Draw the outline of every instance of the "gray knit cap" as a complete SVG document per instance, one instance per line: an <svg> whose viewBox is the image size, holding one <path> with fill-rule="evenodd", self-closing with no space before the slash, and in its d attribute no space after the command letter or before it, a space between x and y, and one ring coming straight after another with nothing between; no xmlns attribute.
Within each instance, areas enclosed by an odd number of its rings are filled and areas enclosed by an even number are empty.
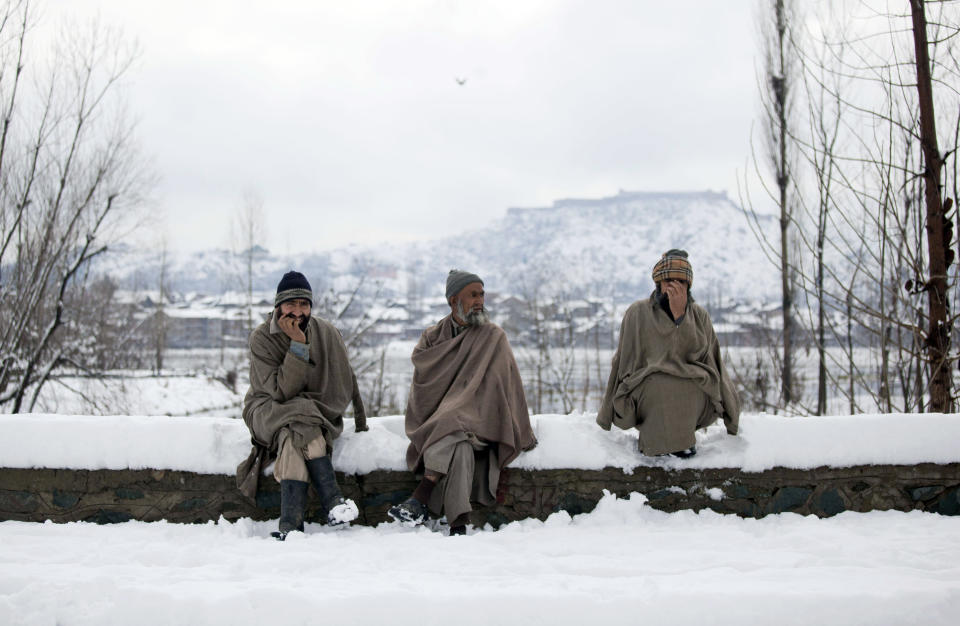
<svg viewBox="0 0 960 626"><path fill-rule="evenodd" d="M448 274L446 281L446 297L448 301L453 296L457 295L463 288L472 283L477 282L483 284L483 280L475 274L455 269L451 269Z"/></svg>

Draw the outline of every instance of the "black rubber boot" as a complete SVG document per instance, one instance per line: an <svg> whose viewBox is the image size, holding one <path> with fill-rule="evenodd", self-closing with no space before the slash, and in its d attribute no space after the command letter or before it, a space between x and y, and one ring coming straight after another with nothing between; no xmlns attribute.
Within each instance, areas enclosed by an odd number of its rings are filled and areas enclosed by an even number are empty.
<svg viewBox="0 0 960 626"><path fill-rule="evenodd" d="M450 523L449 536L461 536L466 535L466 527L470 520L469 513L463 513Z"/></svg>
<svg viewBox="0 0 960 626"><path fill-rule="evenodd" d="M330 455L317 458L306 460L306 466L312 482L320 498L321 504L327 512L327 524L333 526L344 525L358 518L358 509L352 500L344 498L337 483Z"/></svg>
<svg viewBox="0 0 960 626"><path fill-rule="evenodd" d="M309 483L302 481L285 479L281 481L281 514L277 531L270 534L280 541L284 541L288 533L294 531L304 531L304 515L306 507Z"/></svg>
<svg viewBox="0 0 960 626"><path fill-rule="evenodd" d="M428 514L428 507L412 496L399 504L390 507L388 511L388 515L397 522L410 527L417 526L424 523Z"/></svg>

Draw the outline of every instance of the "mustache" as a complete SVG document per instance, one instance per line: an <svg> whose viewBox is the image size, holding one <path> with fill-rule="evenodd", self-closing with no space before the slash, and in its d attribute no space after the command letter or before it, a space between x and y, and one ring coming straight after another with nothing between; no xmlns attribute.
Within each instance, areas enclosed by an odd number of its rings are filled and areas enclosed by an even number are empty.
<svg viewBox="0 0 960 626"><path fill-rule="evenodd" d="M305 331L309 323L310 316L303 314L297 314L292 313L280 314L278 310L277 319L289 318L295 320L300 329Z"/></svg>

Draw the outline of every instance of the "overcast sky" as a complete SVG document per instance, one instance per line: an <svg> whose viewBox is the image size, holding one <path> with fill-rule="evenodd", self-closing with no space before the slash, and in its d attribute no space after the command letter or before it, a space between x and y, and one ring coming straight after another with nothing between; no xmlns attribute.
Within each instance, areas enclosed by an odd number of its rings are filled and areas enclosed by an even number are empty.
<svg viewBox="0 0 960 626"><path fill-rule="evenodd" d="M263 197L268 248L314 251L347 244L432 238L486 225L514 206L546 206L563 197L606 197L619 191L725 190L736 199L737 174L747 167L751 126L757 114L754 1L746 0L664 2L649 0L568 0L222 1L47 0L43 19L99 17L139 42L142 54L129 83L129 103L139 120L139 139L160 178L153 194L172 248L189 249L229 245L229 225L249 189Z"/></svg>

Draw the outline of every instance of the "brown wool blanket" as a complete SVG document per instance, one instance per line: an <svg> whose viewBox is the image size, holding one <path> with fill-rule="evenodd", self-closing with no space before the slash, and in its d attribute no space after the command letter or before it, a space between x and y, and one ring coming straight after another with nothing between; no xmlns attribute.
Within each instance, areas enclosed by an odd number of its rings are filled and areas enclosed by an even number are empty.
<svg viewBox="0 0 960 626"><path fill-rule="evenodd" d="M424 331L412 355L414 370L405 416L406 433L411 442L407 451L407 465L412 472L422 468L424 450L448 434L459 432L472 433L481 439L496 445L500 469L504 467L523 450L532 449L536 444L517 364L504 332L499 326L489 322L479 327L469 327L454 338L454 322L451 315Z"/></svg>
<svg viewBox="0 0 960 626"><path fill-rule="evenodd" d="M627 430L638 423L635 398L640 388L651 374L661 373L692 381L708 396L716 414L723 418L727 431L731 434L737 433L740 410L739 396L722 363L719 344L707 311L691 301L679 326L660 308L654 294L648 299L635 302L628 308L621 325L618 348L613 358L611 371L606 390L596 422L607 431L614 425Z"/></svg>

